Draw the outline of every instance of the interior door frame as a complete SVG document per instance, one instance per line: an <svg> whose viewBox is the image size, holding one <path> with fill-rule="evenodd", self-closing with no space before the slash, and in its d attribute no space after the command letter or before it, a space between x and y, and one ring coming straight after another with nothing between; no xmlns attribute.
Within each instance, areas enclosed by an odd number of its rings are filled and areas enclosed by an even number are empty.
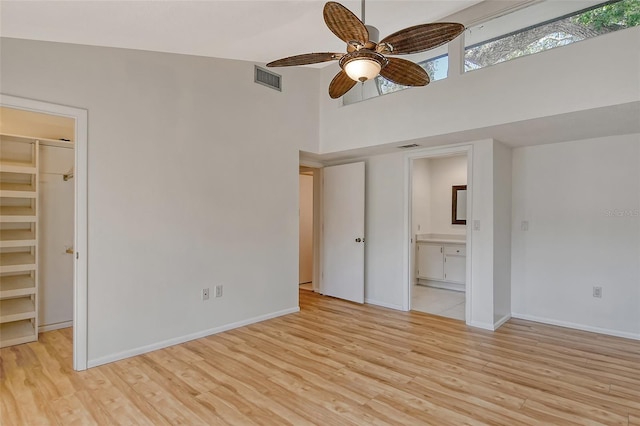
<svg viewBox="0 0 640 426"><path fill-rule="evenodd" d="M75 138L74 191L74 245L75 257L74 266L73 351L73 369L79 371L87 369L88 352L87 348L88 338L88 222L88 185L87 181L88 161L88 110L3 94L0 94L0 105L4 107L66 117L74 119L75 125Z"/></svg>
<svg viewBox="0 0 640 426"><path fill-rule="evenodd" d="M413 245L412 224L412 189L413 161L418 159L439 157L465 154L467 158L467 221L466 244L466 271L465 294L465 322L469 325L471 318L471 310L473 294L472 268L472 242L473 232L470 225L473 221L473 199L474 195L473 176L473 146L468 144L417 150L406 154L405 159L404 193L405 197L404 209L405 213L405 235L404 254L406 267L404 271L404 281L403 310L409 311L411 307L412 272L415 267L412 252Z"/></svg>
<svg viewBox="0 0 640 426"><path fill-rule="evenodd" d="M323 169L324 165L313 162L300 160L299 169L304 168L312 172L313 182L313 232L312 230L313 237L312 260L313 264L312 279L312 291L321 293L322 283L321 284L322 246L322 211Z"/></svg>

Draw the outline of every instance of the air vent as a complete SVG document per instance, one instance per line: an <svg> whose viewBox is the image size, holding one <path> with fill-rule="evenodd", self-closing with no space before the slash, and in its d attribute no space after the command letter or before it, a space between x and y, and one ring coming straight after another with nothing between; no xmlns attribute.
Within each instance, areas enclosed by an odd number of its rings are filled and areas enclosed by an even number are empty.
<svg viewBox="0 0 640 426"><path fill-rule="evenodd" d="M399 146L398 147L398 148L403 149L413 148L416 147L420 146L420 145L413 143L415 144L410 144Z"/></svg>
<svg viewBox="0 0 640 426"><path fill-rule="evenodd" d="M271 72L257 66L255 66L254 81L259 84L269 87L276 90L281 91L281 86L282 80L280 75Z"/></svg>

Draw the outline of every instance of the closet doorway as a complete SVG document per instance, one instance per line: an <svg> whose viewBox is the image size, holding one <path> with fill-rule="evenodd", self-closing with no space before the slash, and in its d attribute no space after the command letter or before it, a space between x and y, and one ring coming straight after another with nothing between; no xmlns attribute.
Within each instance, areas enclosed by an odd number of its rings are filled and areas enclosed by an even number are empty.
<svg viewBox="0 0 640 426"><path fill-rule="evenodd" d="M410 272L410 305L413 310L464 321L466 320L467 302L466 294L467 268L467 186L469 165L466 152L417 158L411 159L411 246L410 250L413 266Z"/></svg>
<svg viewBox="0 0 640 426"><path fill-rule="evenodd" d="M320 217L319 210L320 206L321 178L321 169L301 165L299 169L299 288L303 290L319 292L319 267Z"/></svg>
<svg viewBox="0 0 640 426"><path fill-rule="evenodd" d="M1 118L0 131L2 145L0 155L3 164L31 164L34 170L4 167L1 178L3 206L8 210L1 223L3 264L2 281L2 302L7 311L19 310L21 320L3 322L3 327L14 340L0 337L3 346L20 343L29 336L37 337L36 333L73 327L74 189L73 181L75 157L75 124L72 118L2 107L0 111ZM28 333L23 338L13 333L14 329L22 328L27 332L30 324L34 334ZM28 207L28 214L18 215L19 209ZM71 332L64 332L64 336L72 337Z"/></svg>
<svg viewBox="0 0 640 426"><path fill-rule="evenodd" d="M87 242L86 143L87 115L85 110L5 95L0 96L0 131L2 142L0 151L2 196L1 245L2 254L0 296L3 309L1 346L9 346L37 340L42 332L60 333L63 341L68 341L73 354L73 369L81 370L87 369L87 267L86 254Z"/></svg>

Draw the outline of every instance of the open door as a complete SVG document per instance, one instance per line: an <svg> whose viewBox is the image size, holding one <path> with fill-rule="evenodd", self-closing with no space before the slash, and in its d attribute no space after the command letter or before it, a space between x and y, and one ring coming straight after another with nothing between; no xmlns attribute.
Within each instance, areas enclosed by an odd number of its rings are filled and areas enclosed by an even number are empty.
<svg viewBox="0 0 640 426"><path fill-rule="evenodd" d="M360 303L364 303L364 193L365 185L364 162L354 163L324 168L323 201L323 294Z"/></svg>

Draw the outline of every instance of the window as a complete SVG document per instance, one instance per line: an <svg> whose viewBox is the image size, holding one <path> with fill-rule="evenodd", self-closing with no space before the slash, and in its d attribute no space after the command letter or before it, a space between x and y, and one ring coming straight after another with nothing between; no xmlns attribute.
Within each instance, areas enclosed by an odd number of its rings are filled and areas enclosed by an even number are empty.
<svg viewBox="0 0 640 426"><path fill-rule="evenodd" d="M640 21L640 0L616 0L584 9L585 2L545 2L496 19L471 29L467 37L468 45L465 50L465 71L470 71L513 59L562 46L603 34L639 25ZM505 18L527 27L495 36L495 32L505 28L509 30ZM525 16L544 20L534 24L527 22ZM572 7L582 7L577 11L566 10ZM548 16L555 13L555 17Z"/></svg>
<svg viewBox="0 0 640 426"><path fill-rule="evenodd" d="M417 63L426 70L429 77L432 82L446 78L448 71L448 55L446 54L431 58ZM386 94L405 89L408 86L398 85L380 76L379 75L376 79L378 90L380 94Z"/></svg>
<svg viewBox="0 0 640 426"><path fill-rule="evenodd" d="M446 78L448 73L448 44L437 48L416 54L408 55L400 55L397 57L408 60L416 63L426 70L432 82ZM343 105L347 105L351 104L382 95L406 89L409 86L398 85L379 76L374 79L358 84L343 96Z"/></svg>

